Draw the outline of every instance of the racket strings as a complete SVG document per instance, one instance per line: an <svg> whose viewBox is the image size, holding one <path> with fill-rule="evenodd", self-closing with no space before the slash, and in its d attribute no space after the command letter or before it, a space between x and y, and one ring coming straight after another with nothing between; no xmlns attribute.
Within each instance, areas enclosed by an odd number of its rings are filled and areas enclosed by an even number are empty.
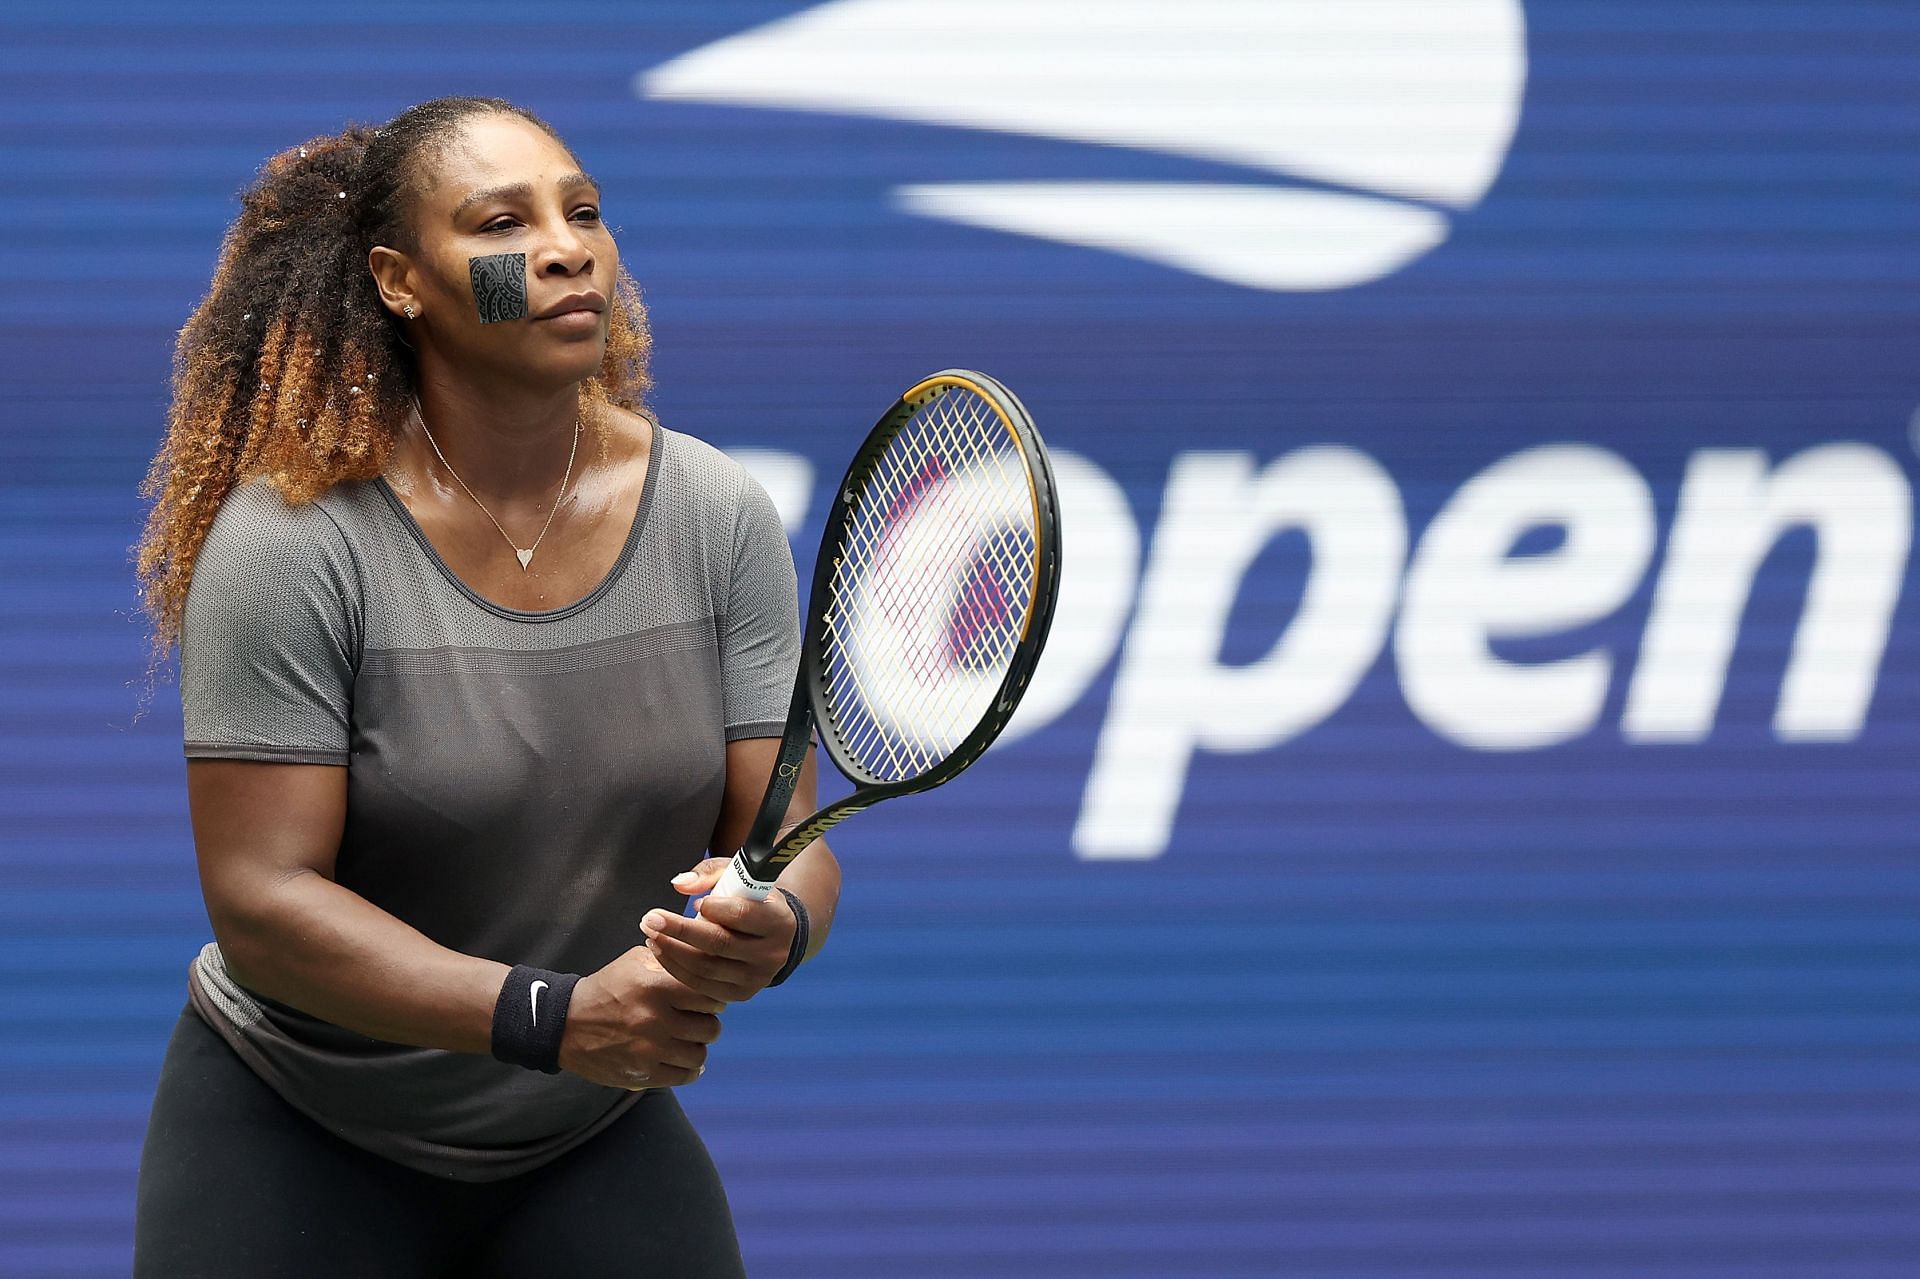
<svg viewBox="0 0 1920 1279"><path fill-rule="evenodd" d="M1003 447L968 453L968 465L978 471L993 467L986 486L992 495L984 514L1001 517L984 538L964 517L952 520L948 526L964 537L973 533L973 563L968 566L948 618L946 655L958 665L968 656L977 664L1003 671L1024 631L1028 599L1013 600L1011 582L1030 595L1037 547L1032 523L1031 481L1017 452ZM956 421L962 396L944 396L932 422L946 444L958 450L972 447L975 432L999 426L984 403L968 395L966 409L985 418ZM1006 521L1007 506L1015 507L1021 519ZM957 699L960 686L956 683L949 692ZM964 649L954 641L963 636Z"/></svg>
<svg viewBox="0 0 1920 1279"><path fill-rule="evenodd" d="M921 519L919 503L929 490L928 478L944 479L953 474L952 459L966 457L968 442L957 433L952 404L937 402L916 429L904 430L876 468L856 529L839 566L845 598L857 602L835 629L847 653L840 697L834 699L851 750L870 770L891 780L923 773L947 755L959 740L951 736L963 684L942 678L937 646L927 642L930 616L936 612L948 577L938 570L957 561L966 527L963 512L940 511ZM914 518L915 568L931 563L935 572L868 572L874 565L861 550L898 551L904 519Z"/></svg>
<svg viewBox="0 0 1920 1279"><path fill-rule="evenodd" d="M888 781L920 776L953 753L985 717L1025 632L1032 607L1038 545L1032 482L1023 457L992 405L970 390L949 386L936 391L894 436L851 504L832 574L832 599L823 618L822 670L828 725L849 755L871 774Z"/></svg>

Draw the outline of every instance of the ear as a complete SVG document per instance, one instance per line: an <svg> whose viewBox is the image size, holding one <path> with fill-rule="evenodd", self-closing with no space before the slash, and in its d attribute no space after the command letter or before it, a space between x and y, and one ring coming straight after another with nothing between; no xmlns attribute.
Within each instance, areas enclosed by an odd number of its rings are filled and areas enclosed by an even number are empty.
<svg viewBox="0 0 1920 1279"><path fill-rule="evenodd" d="M383 305L396 317L403 315L403 308L411 303L418 314L422 309L413 277L414 266L404 253L389 247L376 245L369 251L368 266L373 276Z"/></svg>

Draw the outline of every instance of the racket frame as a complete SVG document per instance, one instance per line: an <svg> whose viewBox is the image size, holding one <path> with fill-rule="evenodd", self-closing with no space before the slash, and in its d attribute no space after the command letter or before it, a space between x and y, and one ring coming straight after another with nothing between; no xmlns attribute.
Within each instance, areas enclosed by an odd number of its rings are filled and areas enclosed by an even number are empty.
<svg viewBox="0 0 1920 1279"><path fill-rule="evenodd" d="M744 895L763 900L783 867L842 820L885 800L933 789L951 780L976 761L1001 733L1024 693L1052 624L1060 569L1060 534L1055 480L1043 441L1021 401L998 380L977 371L955 368L929 375L903 393L869 432L841 480L825 523L809 598L808 618L786 726L767 789L747 837L714 892L724 896ZM1026 465L1034 504L1035 576L1026 626L988 710L972 731L940 763L910 778L893 781L877 777L860 765L837 739L827 715L823 644L839 551L854 503L882 454L927 399L944 386L965 388L989 403ZM856 787L852 794L827 804L784 833L781 829L817 724L822 751Z"/></svg>

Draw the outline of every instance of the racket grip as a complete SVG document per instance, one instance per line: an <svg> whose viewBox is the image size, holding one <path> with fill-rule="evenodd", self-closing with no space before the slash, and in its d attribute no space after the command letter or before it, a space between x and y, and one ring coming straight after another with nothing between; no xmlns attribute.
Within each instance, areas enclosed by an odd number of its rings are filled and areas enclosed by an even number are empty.
<svg viewBox="0 0 1920 1279"><path fill-rule="evenodd" d="M749 897L756 901L764 901L774 888L773 882L754 879L747 869L743 855L737 852L720 879L709 893L699 895L690 901L686 911L689 916L698 914L698 903L706 896L739 897Z"/></svg>

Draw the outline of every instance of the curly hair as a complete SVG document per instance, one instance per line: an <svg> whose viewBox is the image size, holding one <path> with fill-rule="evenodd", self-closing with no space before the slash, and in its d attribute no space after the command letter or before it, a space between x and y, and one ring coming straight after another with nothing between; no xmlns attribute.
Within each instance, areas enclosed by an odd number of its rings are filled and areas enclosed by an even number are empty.
<svg viewBox="0 0 1920 1279"><path fill-rule="evenodd" d="M139 490L152 503L141 539L131 551L152 633L150 677L175 648L195 560L224 498L240 482L263 475L291 505L308 504L336 483L378 476L390 459L415 388L414 353L381 300L367 258L375 244L417 254L419 243L412 219L433 160L454 142L464 120L487 113L518 115L566 146L552 126L528 110L499 98L445 97L414 105L377 128L355 123L337 135L317 137L272 156L241 195L241 211L225 234L209 289L177 335L166 435ZM611 286L608 340L601 368L581 384L581 399L643 412L651 340L638 287L622 268Z"/></svg>

